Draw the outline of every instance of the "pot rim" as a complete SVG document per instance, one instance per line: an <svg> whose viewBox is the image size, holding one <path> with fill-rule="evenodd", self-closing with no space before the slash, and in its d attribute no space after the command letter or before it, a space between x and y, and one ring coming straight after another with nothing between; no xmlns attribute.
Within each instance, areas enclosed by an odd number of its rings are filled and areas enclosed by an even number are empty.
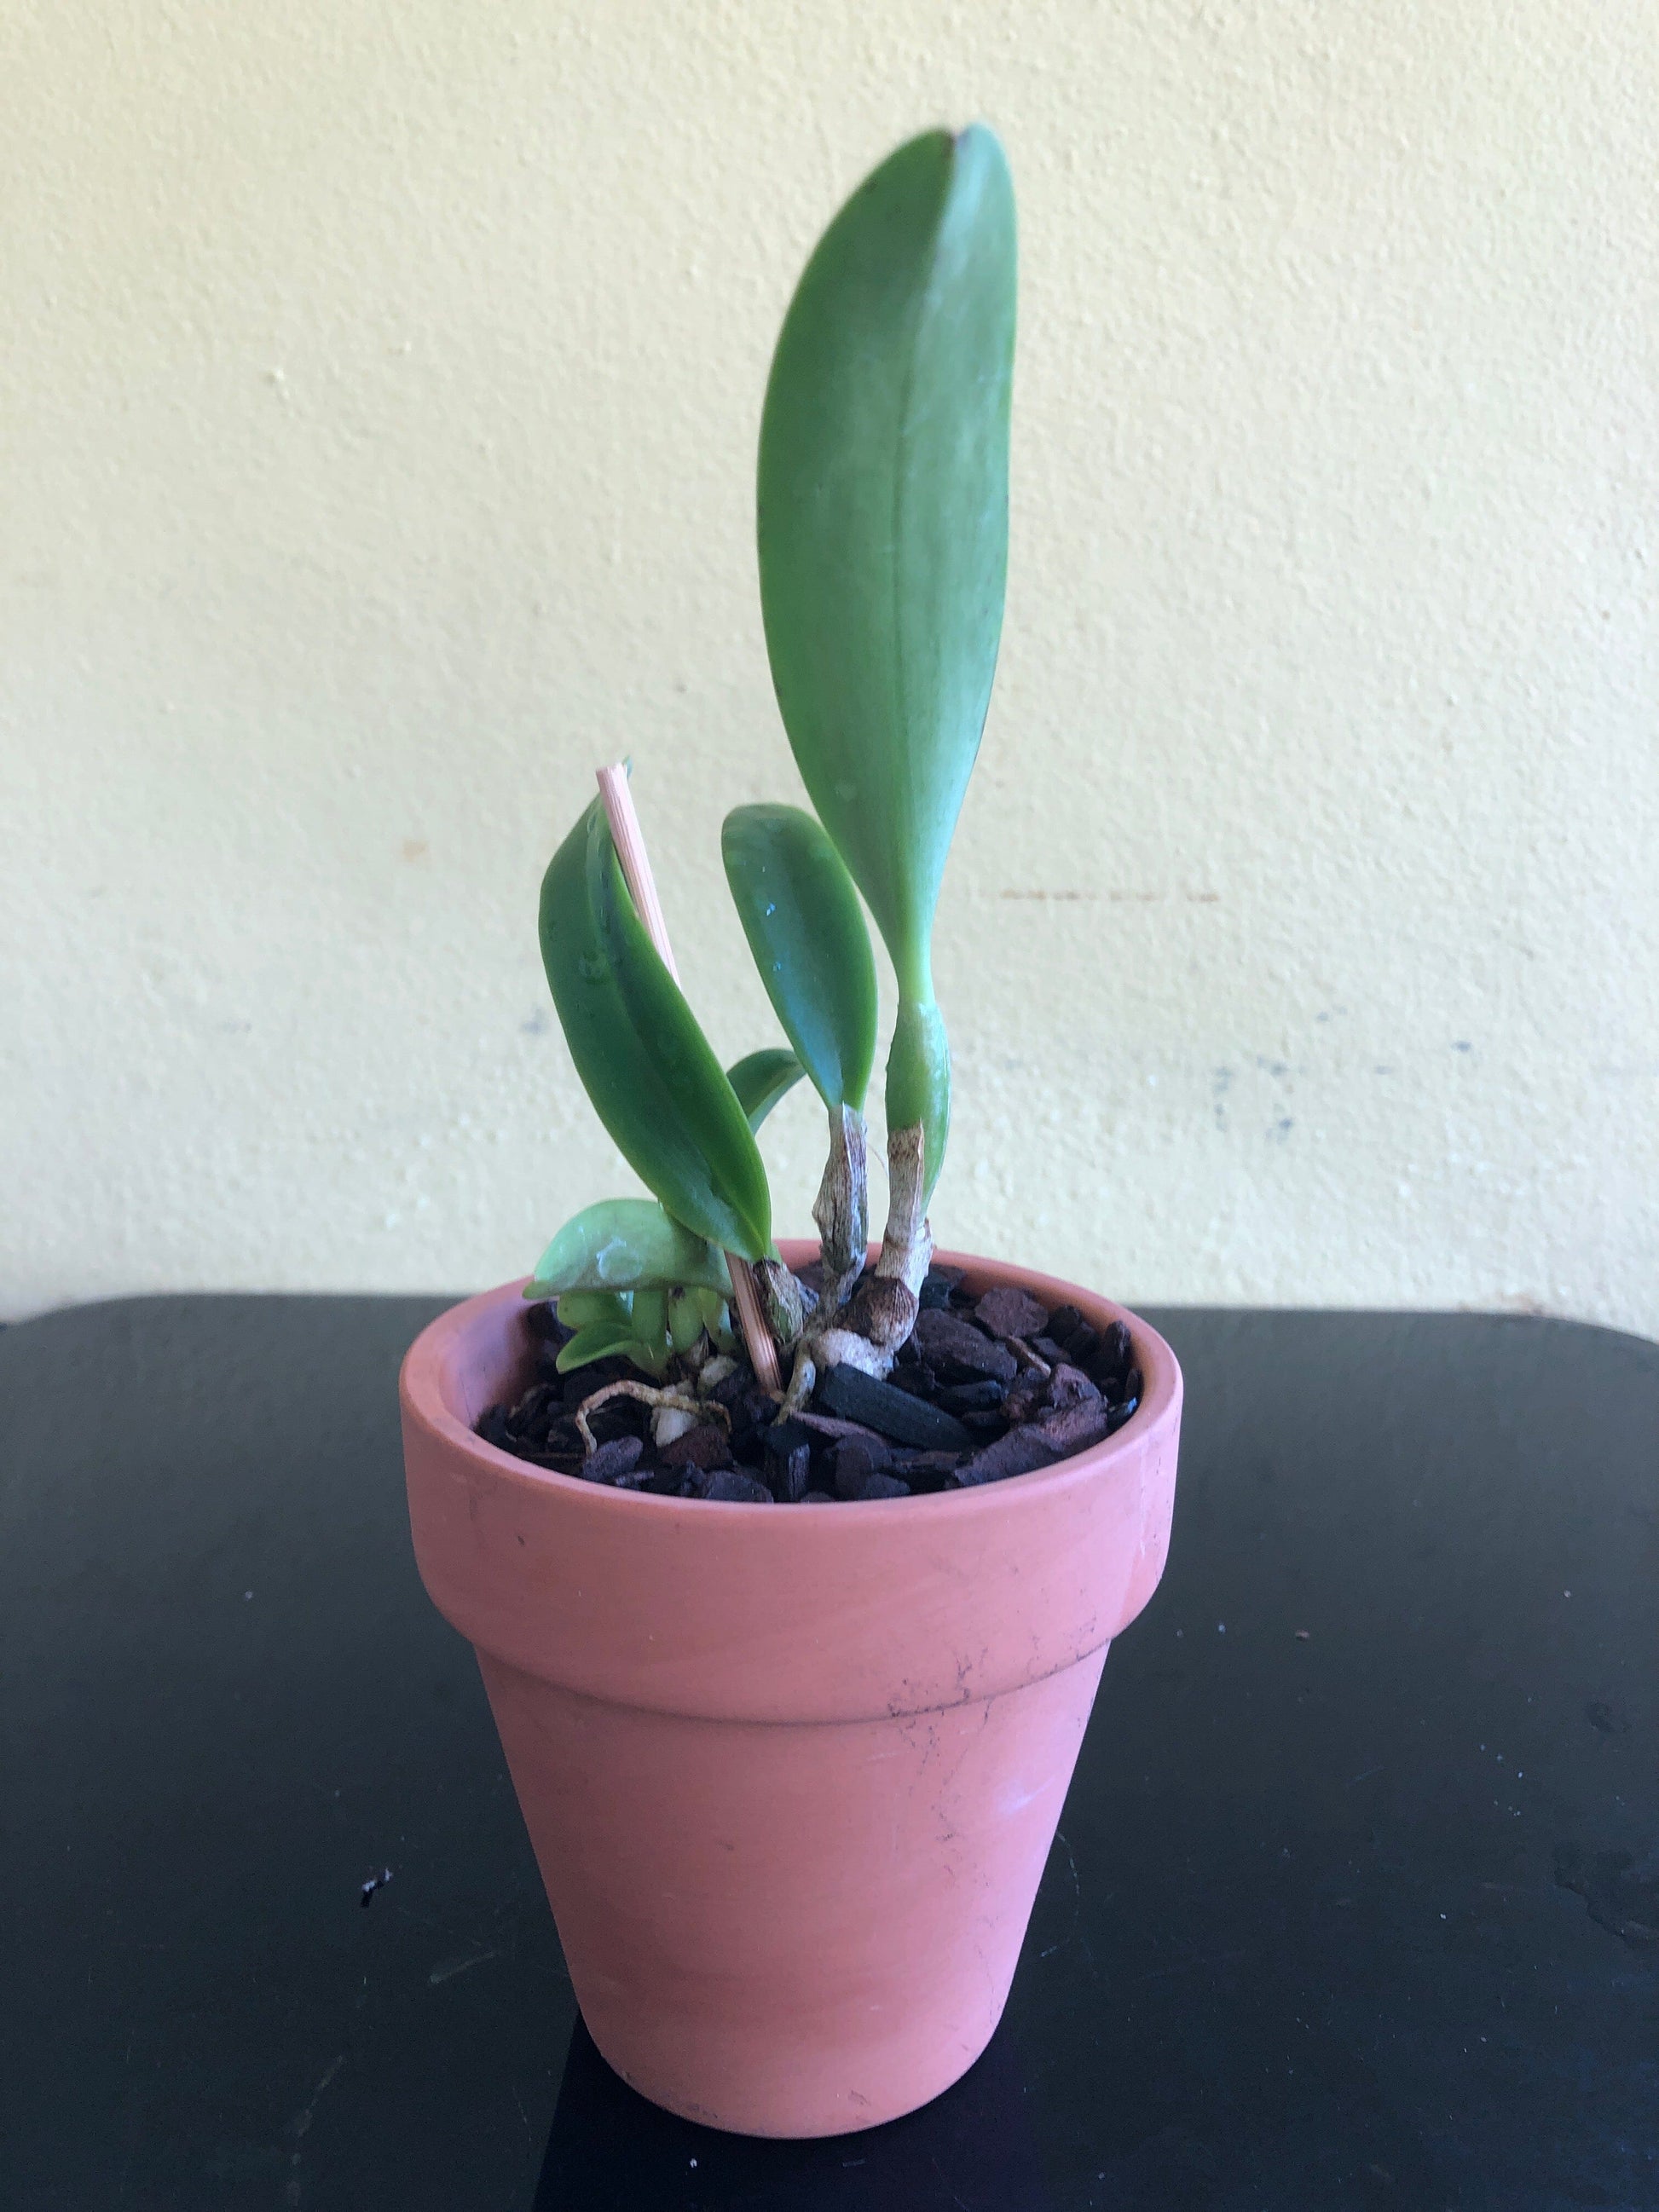
<svg viewBox="0 0 1659 2212"><path fill-rule="evenodd" d="M1166 1342L1139 1316L1102 1295L1036 1271L974 1255L940 1249L935 1263L962 1268L968 1279L1020 1287L1050 1305L1074 1304L1092 1323L1122 1319L1131 1330L1134 1362L1143 1371L1143 1395L1134 1414L1113 1435L1052 1466L971 1486L895 1498L836 1502L832 1513L772 1513L767 1524L830 1522L846 1532L849 1517L939 1516L1006 1510L1014 1498L1064 1491L1109 1474L1115 1461L1134 1451L1147 1431L1160 1425L1182 1392L1179 1365ZM622 1490L533 1465L487 1442L454 1410L450 1388L475 1316L521 1295L526 1275L475 1295L446 1310L422 1329L404 1358L398 1390L407 1416L478 1465L495 1482L508 1481L550 1501L562 1493L590 1511L630 1514L642 1510L686 1516L707 1528L708 1514L757 1516L768 1509L757 1503L677 1498ZM818 1255L816 1240L785 1238L777 1246L787 1265L803 1264Z"/></svg>

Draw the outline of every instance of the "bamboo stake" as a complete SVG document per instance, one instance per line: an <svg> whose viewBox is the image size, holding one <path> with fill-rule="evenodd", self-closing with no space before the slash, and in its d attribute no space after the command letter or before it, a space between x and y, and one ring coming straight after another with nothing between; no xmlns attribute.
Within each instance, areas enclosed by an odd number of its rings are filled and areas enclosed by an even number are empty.
<svg viewBox="0 0 1659 2212"><path fill-rule="evenodd" d="M619 763L598 769L597 779L623 873L636 909L657 952L678 985L679 976L637 814L633 803L625 763ZM738 1255L726 1254L740 1328L757 1378L764 1389L775 1395L783 1388L776 1348L760 1304L750 1264Z"/></svg>
<svg viewBox="0 0 1659 2212"><path fill-rule="evenodd" d="M681 981L632 795L625 762L599 769L597 778L621 866L636 909L655 949L678 985Z"/></svg>

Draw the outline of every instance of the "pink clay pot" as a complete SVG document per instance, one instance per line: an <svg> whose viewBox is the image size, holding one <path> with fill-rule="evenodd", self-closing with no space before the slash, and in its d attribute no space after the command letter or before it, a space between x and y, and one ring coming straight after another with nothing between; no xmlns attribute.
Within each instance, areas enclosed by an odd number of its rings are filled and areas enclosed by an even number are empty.
<svg viewBox="0 0 1659 2212"><path fill-rule="evenodd" d="M1142 1610L1163 1571L1170 1523L1182 1382L1173 1354L1146 1324L1098 1297L1025 1271L945 1255L976 1287L1017 1283L1052 1306L1071 1301L1097 1326L1127 1320L1146 1385L1141 1408L1115 1437L1057 1467L963 1492L812 1508L710 1504L619 1492L528 1466L473 1434L477 1416L526 1386L532 1358L516 1283L467 1301L429 1325L408 1353L400 1379L408 1491L416 1559L433 1602L473 1643L584 2019L605 2057L635 2089L678 2113L722 2129L778 2137L832 2135L892 2119L942 2093L978 2057L999 2021L1111 1639ZM814 1246L784 1245L792 1264L816 1256Z"/></svg>

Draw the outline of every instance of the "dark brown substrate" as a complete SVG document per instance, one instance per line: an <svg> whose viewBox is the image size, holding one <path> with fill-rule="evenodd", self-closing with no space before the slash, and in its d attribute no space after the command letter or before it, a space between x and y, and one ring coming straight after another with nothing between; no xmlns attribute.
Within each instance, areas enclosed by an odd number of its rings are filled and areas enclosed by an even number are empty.
<svg viewBox="0 0 1659 2212"><path fill-rule="evenodd" d="M1020 1289L1000 1285L980 1296L962 1288L959 1271L937 1267L926 1279L916 1329L884 1383L842 1365L821 1376L807 1409L781 1419L744 1358L708 1394L708 1418L660 1449L652 1441L652 1407L624 1395L607 1401L587 1417L598 1448L587 1456L574 1418L577 1408L611 1382L643 1380L629 1362L610 1358L560 1376L555 1360L568 1334L548 1304L526 1308L541 1376L513 1406L492 1405L476 1425L483 1439L531 1463L626 1490L718 1501L815 1504L880 1499L975 1486L1056 1463L1116 1432L1135 1413L1143 1389L1127 1328L1121 1321L1097 1333L1073 1305L1048 1310ZM670 1379L695 1394L696 1376L688 1370Z"/></svg>

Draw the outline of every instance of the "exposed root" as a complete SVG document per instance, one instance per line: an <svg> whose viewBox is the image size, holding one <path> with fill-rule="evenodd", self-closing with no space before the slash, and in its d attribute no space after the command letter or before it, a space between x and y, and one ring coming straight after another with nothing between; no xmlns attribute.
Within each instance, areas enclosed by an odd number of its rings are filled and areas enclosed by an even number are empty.
<svg viewBox="0 0 1659 2212"><path fill-rule="evenodd" d="M813 1351L822 1367L847 1364L878 1379L884 1379L892 1366L892 1353L877 1346L870 1338L851 1327L841 1327L826 1331L823 1335L813 1340Z"/></svg>
<svg viewBox="0 0 1659 2212"><path fill-rule="evenodd" d="M804 1340L797 1346L792 1376L782 1402L781 1412L786 1416L799 1411L808 1403L818 1376L817 1364Z"/></svg>
<svg viewBox="0 0 1659 2212"><path fill-rule="evenodd" d="M672 1409L688 1413L699 1420L713 1416L730 1426L729 1413L715 1401L703 1401L679 1389L623 1379L605 1385L580 1403L574 1413L574 1423L584 1442L584 1457L591 1457L599 1447L586 1417L606 1401L618 1396L629 1396L658 1409Z"/></svg>

